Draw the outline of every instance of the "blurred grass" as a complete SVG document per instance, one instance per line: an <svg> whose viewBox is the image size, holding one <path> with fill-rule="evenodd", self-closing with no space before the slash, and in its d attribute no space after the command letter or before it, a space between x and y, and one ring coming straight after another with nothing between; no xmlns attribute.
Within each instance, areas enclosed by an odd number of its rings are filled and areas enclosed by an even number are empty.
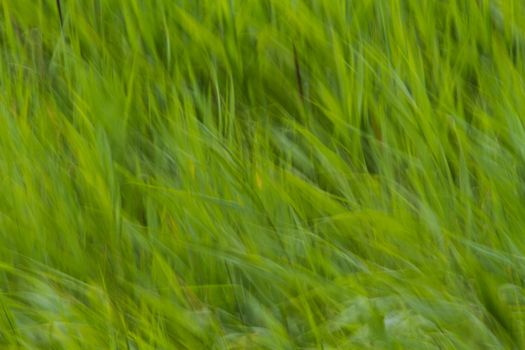
<svg viewBox="0 0 525 350"><path fill-rule="evenodd" d="M10 349L522 349L525 345L525 238L525 129L522 115L525 110L525 4L516 0L387 0L383 1L309 0L120 0L62 0L63 27L54 0L1 1L0 7L0 347Z"/></svg>

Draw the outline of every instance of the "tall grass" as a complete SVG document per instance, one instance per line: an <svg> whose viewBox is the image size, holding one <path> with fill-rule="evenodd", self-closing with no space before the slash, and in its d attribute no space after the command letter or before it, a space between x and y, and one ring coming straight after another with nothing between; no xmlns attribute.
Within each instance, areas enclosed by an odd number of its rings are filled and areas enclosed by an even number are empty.
<svg viewBox="0 0 525 350"><path fill-rule="evenodd" d="M523 349L525 345L525 82L525 3L517 0L363 0L91 0L3 0L0 7L0 348L38 349Z"/></svg>

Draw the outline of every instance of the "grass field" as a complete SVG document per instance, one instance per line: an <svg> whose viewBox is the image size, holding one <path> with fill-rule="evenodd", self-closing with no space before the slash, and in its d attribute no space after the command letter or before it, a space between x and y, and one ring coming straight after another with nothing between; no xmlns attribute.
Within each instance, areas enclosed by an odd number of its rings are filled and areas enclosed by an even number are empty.
<svg viewBox="0 0 525 350"><path fill-rule="evenodd" d="M62 0L2 0L0 8L0 349L466 349L525 349L525 2L516 0Z"/></svg>

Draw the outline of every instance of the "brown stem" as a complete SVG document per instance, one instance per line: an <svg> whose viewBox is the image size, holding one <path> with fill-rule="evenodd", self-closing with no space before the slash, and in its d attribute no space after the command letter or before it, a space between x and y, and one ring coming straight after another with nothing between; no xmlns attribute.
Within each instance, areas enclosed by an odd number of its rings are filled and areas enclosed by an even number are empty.
<svg viewBox="0 0 525 350"><path fill-rule="evenodd" d="M56 0L57 7L60 20L61 25L63 28L63 17L61 4L61 0Z"/></svg>
<svg viewBox="0 0 525 350"><path fill-rule="evenodd" d="M304 101L304 96L302 78L301 69L296 47L294 43L293 47L294 63L295 67L296 77L298 88L299 93L302 100Z"/></svg>

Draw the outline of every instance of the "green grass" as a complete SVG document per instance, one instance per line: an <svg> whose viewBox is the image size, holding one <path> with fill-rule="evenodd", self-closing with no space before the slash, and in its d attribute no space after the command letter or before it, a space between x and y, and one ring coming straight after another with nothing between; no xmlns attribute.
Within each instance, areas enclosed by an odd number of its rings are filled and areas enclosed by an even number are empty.
<svg viewBox="0 0 525 350"><path fill-rule="evenodd" d="M63 24L55 0L5 0L0 2L0 349L524 349L525 338L525 3L511 0L61 0Z"/></svg>

